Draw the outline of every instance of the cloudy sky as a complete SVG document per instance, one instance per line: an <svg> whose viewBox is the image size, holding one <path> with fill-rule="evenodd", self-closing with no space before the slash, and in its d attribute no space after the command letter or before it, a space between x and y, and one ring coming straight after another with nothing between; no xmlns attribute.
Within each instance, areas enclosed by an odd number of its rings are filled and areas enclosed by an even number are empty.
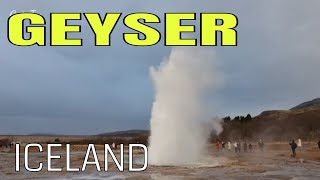
<svg viewBox="0 0 320 180"><path fill-rule="evenodd" d="M291 0L283 1L274 0L264 1L223 1L163 0L155 2L139 0L97 1L80 0L52 1L11 0L6 2L0 1L0 54L0 134L58 133L69 134L95 134L111 131L131 129L148 129L154 93L148 70L152 66L158 66L165 57L169 56L171 48L163 46L162 42L155 46L149 47L132 47L122 42L122 33L130 31L119 22L112 35L112 47L93 47L94 35L85 20L72 23L82 25L83 32L73 36L83 38L84 47L17 47L10 44L6 36L7 20L12 9L18 12L35 10L46 17L49 23L49 12L98 12L102 14L109 12L122 12L123 16L129 13L138 12L148 12L156 14L163 19L164 12L228 12L237 15L239 20L238 31L238 47L211 47L219 59L219 70L223 76L224 81L219 89L212 93L216 114L220 116L231 115L241 115L249 113L256 115L264 110L273 109L288 109L300 103L320 96L319 70L320 64L320 42L318 12L320 1L316 0L300 1ZM163 24L153 25L163 33ZM196 32L193 37L200 37Z"/></svg>

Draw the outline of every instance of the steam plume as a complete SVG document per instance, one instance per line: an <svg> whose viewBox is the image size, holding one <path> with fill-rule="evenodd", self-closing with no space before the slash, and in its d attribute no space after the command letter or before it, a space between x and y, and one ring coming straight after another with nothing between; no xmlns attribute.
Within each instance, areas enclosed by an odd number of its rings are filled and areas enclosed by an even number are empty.
<svg viewBox="0 0 320 180"><path fill-rule="evenodd" d="M212 124L214 129L218 134L222 129L219 121L212 120L213 114L213 110L208 107L206 101L208 92L212 93L221 81L220 76L215 69L216 63L216 58L213 49L203 49L199 47L181 47L177 48L173 48L169 58L164 60L158 69L151 67L151 76L154 84L155 92L155 100L153 104L151 123L151 133L149 150L150 154L149 163L156 165L177 165L195 163L204 155L210 130L208 124Z"/></svg>

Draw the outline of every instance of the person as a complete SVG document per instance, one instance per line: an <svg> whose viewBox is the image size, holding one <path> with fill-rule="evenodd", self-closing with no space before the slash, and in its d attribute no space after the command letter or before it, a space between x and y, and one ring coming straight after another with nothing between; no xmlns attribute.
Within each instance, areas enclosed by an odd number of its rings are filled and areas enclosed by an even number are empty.
<svg viewBox="0 0 320 180"><path fill-rule="evenodd" d="M223 140L221 144L222 146L222 151L226 150L225 149L225 142Z"/></svg>
<svg viewBox="0 0 320 180"><path fill-rule="evenodd" d="M228 145L228 149L230 152L232 147L231 146L231 142L229 140ZM320 142L320 141L319 140L319 142Z"/></svg>
<svg viewBox="0 0 320 180"><path fill-rule="evenodd" d="M216 144L216 149L218 153L220 149L220 143L219 140Z"/></svg>
<svg viewBox="0 0 320 180"><path fill-rule="evenodd" d="M249 147L249 151L252 152L253 148L252 144L250 142Z"/></svg>
<svg viewBox="0 0 320 180"><path fill-rule="evenodd" d="M302 143L301 139L298 139L298 144L297 145L299 148L300 150L302 147Z"/></svg>
<svg viewBox="0 0 320 180"><path fill-rule="evenodd" d="M238 151L238 143L236 142L234 142L234 145L235 153L239 152Z"/></svg>
<svg viewBox="0 0 320 180"><path fill-rule="evenodd" d="M247 147L248 149L247 143L245 140L244 145L244 152L247 152Z"/></svg>
<svg viewBox="0 0 320 180"><path fill-rule="evenodd" d="M116 149L116 146L114 142L112 144L112 149Z"/></svg>
<svg viewBox="0 0 320 180"><path fill-rule="evenodd" d="M261 139L258 144L261 151L262 153L264 150L264 143Z"/></svg>
<svg viewBox="0 0 320 180"><path fill-rule="evenodd" d="M291 143L288 144L291 146L292 151L292 155L290 156L295 157L296 155L296 151L297 145L293 139Z"/></svg>
<svg viewBox="0 0 320 180"><path fill-rule="evenodd" d="M238 147L238 151L240 154L241 150L241 142L239 140Z"/></svg>
<svg viewBox="0 0 320 180"><path fill-rule="evenodd" d="M318 145L319 150L320 148L320 140L319 138Z"/></svg>

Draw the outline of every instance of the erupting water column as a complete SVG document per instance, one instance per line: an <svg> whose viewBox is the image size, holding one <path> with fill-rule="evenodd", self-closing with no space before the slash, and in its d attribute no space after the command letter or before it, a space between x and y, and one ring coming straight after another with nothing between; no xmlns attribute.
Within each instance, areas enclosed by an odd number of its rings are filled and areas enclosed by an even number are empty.
<svg viewBox="0 0 320 180"><path fill-rule="evenodd" d="M151 131L149 151L149 164L156 165L180 165L196 163L200 160L205 153L208 138L210 130L208 127L208 122L218 132L222 130L219 121L212 120L213 114L213 109L208 108L206 101L206 94L213 91L220 81L220 77L215 69L216 63L215 53L210 49L205 49L198 47L181 47L173 49L168 59L165 59L158 69L151 67L151 76L154 84L155 92L155 100L153 104L151 123Z"/></svg>

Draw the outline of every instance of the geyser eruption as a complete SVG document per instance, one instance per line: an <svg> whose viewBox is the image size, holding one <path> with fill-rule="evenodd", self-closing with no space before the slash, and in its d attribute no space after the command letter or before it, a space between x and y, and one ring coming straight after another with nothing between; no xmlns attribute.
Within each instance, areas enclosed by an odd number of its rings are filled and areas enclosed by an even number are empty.
<svg viewBox="0 0 320 180"><path fill-rule="evenodd" d="M220 81L220 77L215 69L216 63L216 58L212 49L203 49L199 47L181 47L173 49L168 59L165 59L158 69L151 67L151 75L155 89L155 100L153 104L151 123L151 131L149 151L150 152L149 163L155 165L182 165L196 163L206 154L207 142L211 128L213 128L218 134L222 129L219 120L213 120L213 110L207 103L207 96L209 91L211 94Z"/></svg>

